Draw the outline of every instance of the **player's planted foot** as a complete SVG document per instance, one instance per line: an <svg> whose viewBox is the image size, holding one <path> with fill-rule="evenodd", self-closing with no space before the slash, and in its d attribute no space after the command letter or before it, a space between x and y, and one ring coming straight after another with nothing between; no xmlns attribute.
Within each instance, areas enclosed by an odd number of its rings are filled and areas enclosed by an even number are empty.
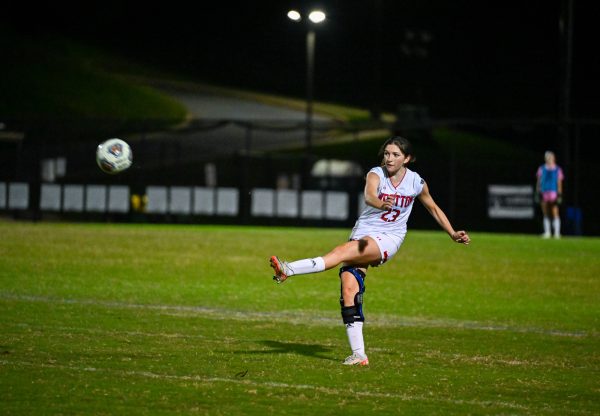
<svg viewBox="0 0 600 416"><path fill-rule="evenodd" d="M354 365L365 366L369 365L369 361L367 356L364 356L357 353L355 353L348 357L347 357L343 363L345 365Z"/></svg>
<svg viewBox="0 0 600 416"><path fill-rule="evenodd" d="M270 266L274 269L275 275L273 278L277 283L282 283L289 277L290 273L290 269L287 262L281 260L276 256L272 256L270 259Z"/></svg>

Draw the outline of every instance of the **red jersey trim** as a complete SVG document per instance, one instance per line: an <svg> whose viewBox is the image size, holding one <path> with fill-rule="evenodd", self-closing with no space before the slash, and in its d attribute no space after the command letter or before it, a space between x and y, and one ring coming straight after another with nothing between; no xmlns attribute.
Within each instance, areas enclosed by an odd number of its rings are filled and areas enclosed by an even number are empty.
<svg viewBox="0 0 600 416"><path fill-rule="evenodd" d="M387 175L387 170L386 172L386 176L391 185L394 189L396 189L400 186L404 179L406 175L407 171L406 167L403 175L401 179L398 184L399 185L394 185L390 177L388 176Z"/></svg>

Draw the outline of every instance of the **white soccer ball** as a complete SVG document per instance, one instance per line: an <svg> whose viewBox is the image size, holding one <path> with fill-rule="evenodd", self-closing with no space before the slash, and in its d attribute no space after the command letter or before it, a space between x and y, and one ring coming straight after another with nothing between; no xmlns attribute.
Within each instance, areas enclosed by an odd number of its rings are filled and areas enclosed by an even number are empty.
<svg viewBox="0 0 600 416"><path fill-rule="evenodd" d="M111 138L98 145L96 152L96 161L101 170L109 174L117 174L127 169L132 165L133 157L131 148L127 142L117 138Z"/></svg>

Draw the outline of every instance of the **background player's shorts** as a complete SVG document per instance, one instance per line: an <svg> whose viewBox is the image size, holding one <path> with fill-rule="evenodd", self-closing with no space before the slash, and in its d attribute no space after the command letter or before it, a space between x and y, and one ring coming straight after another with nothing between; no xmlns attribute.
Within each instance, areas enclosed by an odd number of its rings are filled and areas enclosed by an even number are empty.
<svg viewBox="0 0 600 416"><path fill-rule="evenodd" d="M380 265L384 263L393 257L399 249L402 244L404 239L404 235L400 235L381 233L376 234L360 235L352 235L350 240L358 240L364 237L369 237L373 239L377 244L380 250L381 258L379 264L372 264L372 266L376 266Z"/></svg>
<svg viewBox="0 0 600 416"><path fill-rule="evenodd" d="M556 191L546 191L542 193L542 201L544 202L548 202L552 203L556 202L558 195Z"/></svg>

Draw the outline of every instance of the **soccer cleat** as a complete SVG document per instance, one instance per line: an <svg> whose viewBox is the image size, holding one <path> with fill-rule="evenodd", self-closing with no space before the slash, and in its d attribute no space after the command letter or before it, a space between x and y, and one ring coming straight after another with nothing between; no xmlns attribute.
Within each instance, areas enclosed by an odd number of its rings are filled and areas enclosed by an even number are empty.
<svg viewBox="0 0 600 416"><path fill-rule="evenodd" d="M351 356L347 357L343 363L345 365L354 365L365 366L369 365L369 361L367 356L363 356L357 353L353 353Z"/></svg>
<svg viewBox="0 0 600 416"><path fill-rule="evenodd" d="M278 284L284 282L289 276L291 271L286 261L282 261L276 256L272 256L270 259L270 266L274 269L275 275L273 278Z"/></svg>

